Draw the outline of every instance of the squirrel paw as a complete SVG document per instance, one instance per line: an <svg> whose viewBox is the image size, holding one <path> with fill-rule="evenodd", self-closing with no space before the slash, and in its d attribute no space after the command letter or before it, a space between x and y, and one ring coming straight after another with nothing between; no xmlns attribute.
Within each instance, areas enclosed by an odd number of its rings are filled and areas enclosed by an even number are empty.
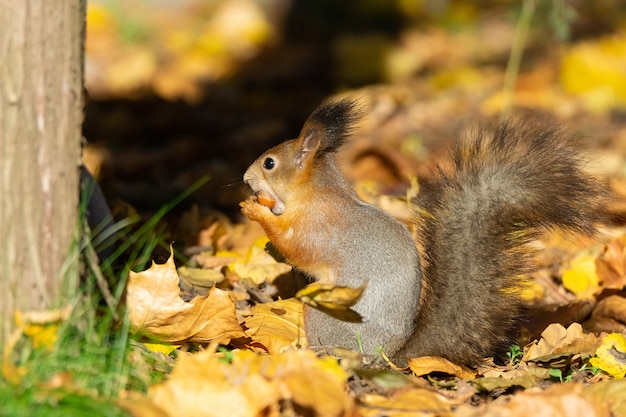
<svg viewBox="0 0 626 417"><path fill-rule="evenodd" d="M258 221L266 216L271 213L270 209L264 205L260 204L256 201L256 197L251 197L244 201L239 204L241 208L241 212L245 215L252 221Z"/></svg>

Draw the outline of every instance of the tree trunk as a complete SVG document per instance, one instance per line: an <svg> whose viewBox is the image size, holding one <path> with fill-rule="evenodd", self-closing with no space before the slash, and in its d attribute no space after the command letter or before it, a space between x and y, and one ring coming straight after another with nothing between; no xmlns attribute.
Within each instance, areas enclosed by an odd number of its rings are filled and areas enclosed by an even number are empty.
<svg viewBox="0 0 626 417"><path fill-rule="evenodd" d="M86 0L0 0L0 280L0 350L13 328L14 310L42 310L56 307L67 301L66 296L75 292L78 272L76 253L81 130L83 99L83 52Z"/></svg>

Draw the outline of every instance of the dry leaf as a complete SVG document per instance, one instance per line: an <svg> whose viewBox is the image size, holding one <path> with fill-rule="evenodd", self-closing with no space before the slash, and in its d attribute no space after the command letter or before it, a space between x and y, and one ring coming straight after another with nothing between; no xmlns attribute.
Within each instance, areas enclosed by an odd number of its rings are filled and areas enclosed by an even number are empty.
<svg viewBox="0 0 626 417"><path fill-rule="evenodd" d="M308 305L326 313L340 320L358 323L362 322L362 317L355 311L349 308L359 301L367 285L367 282L357 288L314 282L296 293L296 298Z"/></svg>
<svg viewBox="0 0 626 417"><path fill-rule="evenodd" d="M626 375L626 338L623 334L613 333L606 336L602 339L602 345L596 350L596 357L590 359L590 363L591 365L601 369L615 378L620 379Z"/></svg>
<svg viewBox="0 0 626 417"><path fill-rule="evenodd" d="M290 265L276 261L272 256L265 251L265 247L268 240L265 236L255 242L249 249L245 257L237 259L229 265L229 269L236 273L239 277L250 279L257 285L266 282L271 283L278 277L291 271L292 267Z"/></svg>
<svg viewBox="0 0 626 417"><path fill-rule="evenodd" d="M599 382L585 387L584 394L586 398L588 398L596 403L602 403L610 407L612 413L612 417L626 417L626 379L622 379L618 380L611 380Z"/></svg>
<svg viewBox="0 0 626 417"><path fill-rule="evenodd" d="M60 309L41 311L26 311L28 312L15 311L15 317L16 329L9 335L7 335L4 346L2 346L2 376L11 383L18 384L23 376L27 374L27 369L24 365L19 366L13 361L12 356L16 347L24 334L28 336L32 339L34 346L44 346L49 349L52 349L57 339L58 333L58 329L62 321L66 320L72 311L72 306L70 305Z"/></svg>
<svg viewBox="0 0 626 417"><path fill-rule="evenodd" d="M454 363L444 358L432 356L423 356L425 357L413 358L409 358L408 365L412 372L417 376L427 375L433 372L441 372L456 376L463 379L472 379L476 377L476 372L470 369Z"/></svg>
<svg viewBox="0 0 626 417"><path fill-rule="evenodd" d="M368 394L361 397L359 410L364 417L373 416L413 417L426 416L453 416L452 409L454 402L435 392L424 388L411 388L399 391L387 397L379 395Z"/></svg>
<svg viewBox="0 0 626 417"><path fill-rule="evenodd" d="M168 355L181 346L181 345L170 344L148 343L144 343L144 344L150 351L159 353L163 353L164 355Z"/></svg>
<svg viewBox="0 0 626 417"><path fill-rule="evenodd" d="M228 363L219 355L209 351L192 355L184 356L178 362L167 381L150 389L150 393L155 403L172 415L184 415L201 417L226 416L242 417L268 415L278 417L281 404L293 404L304 410L303 414L321 416L353 416L354 403L344 389L347 376L335 360L328 358L318 358L312 351L293 351L275 355L259 355L249 351L233 351L232 363Z"/></svg>
<svg viewBox="0 0 626 417"><path fill-rule="evenodd" d="M130 271L126 300L129 311L132 331L136 333L142 333L165 342L175 343L185 341L207 342L214 341L223 344L229 343L231 339L245 336L235 314L235 304L226 291L212 288L207 297L196 297L189 302L183 301L179 295L179 279L172 254L165 264L153 264L148 270L137 273Z"/></svg>
<svg viewBox="0 0 626 417"><path fill-rule="evenodd" d="M545 417L612 417L607 404L584 398L582 384L569 383L567 384L556 384L544 391L534 392L526 391L512 397L506 404L498 403L492 404L480 413L481 416L516 417L522 416Z"/></svg>
<svg viewBox="0 0 626 417"><path fill-rule="evenodd" d="M566 330L561 324L552 324L542 332L541 339L530 344L522 360L525 361L542 361L547 357L551 355L562 354L572 354L591 355L597 347L599 342L596 336L592 334L584 334L582 327L579 323L573 323Z"/></svg>
<svg viewBox="0 0 626 417"><path fill-rule="evenodd" d="M616 295L612 295L601 300L594 309L589 320L583 323L585 329L595 332L609 332L626 333L626 298Z"/></svg>
<svg viewBox="0 0 626 417"><path fill-rule="evenodd" d="M180 281L179 285L181 289L191 292L194 291L208 291L208 289L223 281L225 277L220 271L212 269L193 268L182 266L177 270Z"/></svg>
<svg viewBox="0 0 626 417"><path fill-rule="evenodd" d="M63 321L67 319L72 310L72 306L67 306L62 309L39 311L33 311L23 312L19 310L15 312L15 323L19 331L31 339L35 347L44 347L52 349L57 339L59 327Z"/></svg>
<svg viewBox="0 0 626 417"><path fill-rule="evenodd" d="M625 34L612 35L589 42L582 42L572 46L563 56L560 78L565 90L582 98L587 108L600 112L608 111L613 107L626 104L626 41Z"/></svg>
<svg viewBox="0 0 626 417"><path fill-rule="evenodd" d="M626 252L625 248L626 240L626 235L622 235L607 244L604 249L596 264L599 277L603 284L603 288L616 289L621 289L626 287Z"/></svg>
<svg viewBox="0 0 626 417"><path fill-rule="evenodd" d="M529 383L528 375L535 381L539 379L550 379L550 369L538 365L532 362L526 362L522 361L516 366L512 368L510 366L504 367L496 367L485 365L479 368L478 373L482 375L483 379L492 380L517 380L524 384ZM517 384L509 384L505 381L502 381L503 386L512 386ZM476 382L480 380L477 379L471 382ZM526 384L521 386L527 387Z"/></svg>
<svg viewBox="0 0 626 417"><path fill-rule="evenodd" d="M564 287L575 294L579 299L584 298L592 298L594 293L599 289L599 280L596 268L596 256L592 254L585 254L576 258L571 261L569 269L564 272L562 276L562 280Z"/></svg>
<svg viewBox="0 0 626 417"><path fill-rule="evenodd" d="M156 405L166 411L170 417L182 415L200 417L220 417L224 416L237 417L260 416L262 411L277 403L280 396L278 388L272 381L251 370L228 364L213 352L207 351L181 357L171 373L169 379L164 383L151 387L149 393Z"/></svg>
<svg viewBox="0 0 626 417"><path fill-rule="evenodd" d="M525 388L525 389L537 386L540 379L529 373L524 373L517 377L513 378L496 378L492 377L478 378L471 382L481 389L490 392L499 389L506 389L517 386Z"/></svg>
<svg viewBox="0 0 626 417"><path fill-rule="evenodd" d="M289 347L306 345L306 340L303 328L302 304L294 299L288 299L268 303L258 304L251 309L251 316L246 317L243 324L247 327L246 334L251 337L253 342L257 342L264 346L269 353L278 353Z"/></svg>

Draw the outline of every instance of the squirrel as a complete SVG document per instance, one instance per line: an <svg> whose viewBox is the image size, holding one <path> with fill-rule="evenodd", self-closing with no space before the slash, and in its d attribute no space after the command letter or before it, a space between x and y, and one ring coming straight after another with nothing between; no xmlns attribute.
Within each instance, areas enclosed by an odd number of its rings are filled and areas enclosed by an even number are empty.
<svg viewBox="0 0 626 417"><path fill-rule="evenodd" d="M496 356L513 343L524 307L519 290L533 269L533 258L539 250L531 245L543 228L591 235L595 233L594 223L601 218L604 187L583 169L584 158L559 128L538 124L530 120L501 122L493 131L479 130L472 139L459 140L446 164L440 165L434 178L420 182L420 191L413 201L417 243L406 226L382 210L361 200L341 174L335 160L335 153L347 139L362 112L354 99L345 99L321 105L309 116L298 137L275 146L260 156L246 171L243 178L254 194L240 204L243 215L261 224L271 243L290 264L314 280L341 286L358 287L367 282L364 294L354 308L364 319L362 323L343 322L305 304L304 309L304 328L310 346L344 347L374 354L381 348L396 364L406 364L407 357L438 356L466 366L475 367L485 358Z"/></svg>

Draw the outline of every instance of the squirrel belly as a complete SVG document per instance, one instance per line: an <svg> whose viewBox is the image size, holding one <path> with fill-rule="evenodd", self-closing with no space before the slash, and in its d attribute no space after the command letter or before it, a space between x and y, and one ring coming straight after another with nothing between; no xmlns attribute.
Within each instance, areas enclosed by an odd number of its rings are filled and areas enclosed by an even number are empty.
<svg viewBox="0 0 626 417"><path fill-rule="evenodd" d="M351 323L339 320L309 306L305 306L304 326L310 346L338 346L375 354L378 348L391 353L399 351L415 328L415 315L418 309L421 280L418 254L414 243L406 227L376 207L360 203L351 209L351 219L334 218L325 226L335 229L332 238L318 241L328 251L320 265L330 269L333 284L344 286L357 287L367 283L363 296L353 308L363 317L363 323ZM314 269L307 272L315 278L318 270Z"/></svg>
<svg viewBox="0 0 626 417"><path fill-rule="evenodd" d="M502 123L492 131L480 131L472 138L461 141L435 177L420 184L420 193L414 201L418 241L416 245L406 227L387 213L360 200L339 172L334 155L345 141L360 112L351 100L344 100L323 105L307 119L298 138L287 141L265 152L246 171L244 179L255 195L241 204L242 212L262 225L273 245L291 264L316 280L342 286L358 287L368 282L364 294L354 309L364 317L364 323L347 323L307 306L303 323L311 346L339 346L374 353L380 348L396 363L404 365L407 357L437 355L460 364L475 366L485 357L493 356L512 342L523 305L518 291L526 276L533 271L534 248L530 244L542 229L559 229L587 234L594 233L593 223L599 220L604 197L604 189L582 169L582 157L559 129L526 121Z"/></svg>

